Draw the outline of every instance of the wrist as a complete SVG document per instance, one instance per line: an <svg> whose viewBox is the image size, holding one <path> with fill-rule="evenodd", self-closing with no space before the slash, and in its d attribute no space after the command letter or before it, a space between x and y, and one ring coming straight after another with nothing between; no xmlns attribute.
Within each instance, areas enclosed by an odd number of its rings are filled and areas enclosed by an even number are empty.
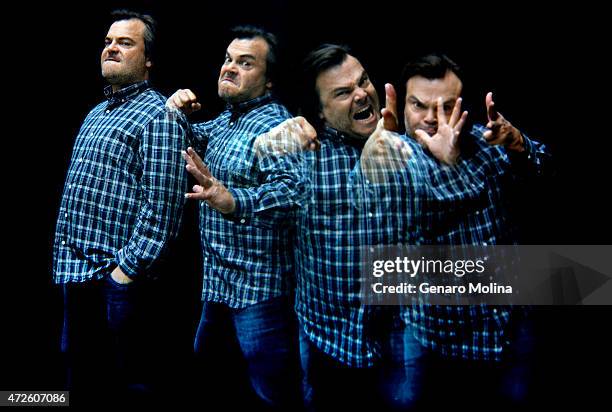
<svg viewBox="0 0 612 412"><path fill-rule="evenodd" d="M221 207L219 211L224 214L232 214L236 209L236 204L235 200L231 194L232 193L227 192L228 194L228 202L227 206Z"/></svg>
<svg viewBox="0 0 612 412"><path fill-rule="evenodd" d="M507 148L512 151L521 152L525 151L525 146L524 139L521 132L515 129L515 131L513 134L513 138L511 143L507 145Z"/></svg>
<svg viewBox="0 0 612 412"><path fill-rule="evenodd" d="M517 152L523 152L525 149L524 139L519 129L518 129L508 122L507 123L509 137L506 141L505 147L509 150Z"/></svg>
<svg viewBox="0 0 612 412"><path fill-rule="evenodd" d="M127 284L133 282L133 281L134 280L127 276L119 266L117 266L111 273L110 275L114 281L120 284Z"/></svg>

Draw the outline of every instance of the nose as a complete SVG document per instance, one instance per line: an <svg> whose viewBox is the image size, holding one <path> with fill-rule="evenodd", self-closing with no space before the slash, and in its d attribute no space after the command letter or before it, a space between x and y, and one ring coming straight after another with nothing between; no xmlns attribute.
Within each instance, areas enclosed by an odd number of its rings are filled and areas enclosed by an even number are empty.
<svg viewBox="0 0 612 412"><path fill-rule="evenodd" d="M222 75L229 73L233 74L237 73L237 66L235 62L233 61L229 61L231 62L226 62L222 65L221 72Z"/></svg>
<svg viewBox="0 0 612 412"><path fill-rule="evenodd" d="M368 94L367 93L364 88L358 87L355 89L354 96L354 100L356 103L360 103L367 99Z"/></svg>
<svg viewBox="0 0 612 412"><path fill-rule="evenodd" d="M429 108L427 111L424 121L425 122L429 124L437 124L437 114L435 109L433 108Z"/></svg>
<svg viewBox="0 0 612 412"><path fill-rule="evenodd" d="M106 45L105 46L105 50L109 53L116 53L118 50L118 45L116 41L114 40L111 41L111 42Z"/></svg>

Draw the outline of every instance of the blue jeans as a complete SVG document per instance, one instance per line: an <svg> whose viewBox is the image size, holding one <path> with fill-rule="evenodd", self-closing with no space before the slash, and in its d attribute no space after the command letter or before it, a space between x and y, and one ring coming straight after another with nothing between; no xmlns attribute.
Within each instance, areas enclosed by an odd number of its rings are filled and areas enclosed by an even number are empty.
<svg viewBox="0 0 612 412"><path fill-rule="evenodd" d="M422 400L423 396L426 349L414 338L411 330L398 320L383 348L383 378L381 382L383 387L382 391L386 394L385 399L387 406L390 410L409 410L418 406Z"/></svg>
<svg viewBox="0 0 612 412"><path fill-rule="evenodd" d="M501 408L517 408L526 403L530 394L530 386L533 375L533 352L535 343L530 319L519 319L507 330L510 341L501 361L476 361L444 357L429 349L424 347L414 338L412 329L408 326L395 330L392 339L394 352L400 356L395 360L403 363L402 373L395 373L392 383L396 409L406 409L421 406L425 406L478 408L482 407Z"/></svg>
<svg viewBox="0 0 612 412"><path fill-rule="evenodd" d="M286 410L300 409L302 404L301 379L297 346L297 328L294 313L286 297L275 298L240 309L232 309L223 304L208 302L204 302L200 322L196 334L194 347L195 351L209 365L225 365L233 363L231 359L224 361L223 354L228 352L228 348L219 345L224 336L234 343L237 341L239 349L245 361L251 385L258 397L269 406Z"/></svg>
<svg viewBox="0 0 612 412"><path fill-rule="evenodd" d="M76 396L82 393L84 398L101 396L96 392L111 389L117 394L129 396L133 393L145 393L150 391L149 373L147 367L152 365L147 349L152 342L147 337L147 328L144 321L145 304L143 285L137 282L127 285L118 284L108 276L102 280L97 280L80 284L62 284L64 307L64 313L61 340L61 349L66 359L66 385L67 389L76 391Z"/></svg>
<svg viewBox="0 0 612 412"><path fill-rule="evenodd" d="M372 410L379 410L383 402L379 384L381 376L381 367L360 368L348 366L340 362L321 350L300 330L300 346L302 366L304 373L303 387L306 410L311 411Z"/></svg>

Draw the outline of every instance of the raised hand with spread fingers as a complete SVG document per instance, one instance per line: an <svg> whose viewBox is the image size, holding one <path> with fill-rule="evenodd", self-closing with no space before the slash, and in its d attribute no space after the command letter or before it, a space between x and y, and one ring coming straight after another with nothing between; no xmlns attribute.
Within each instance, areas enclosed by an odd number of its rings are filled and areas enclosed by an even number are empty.
<svg viewBox="0 0 612 412"><path fill-rule="evenodd" d="M455 163L460 152L458 144L459 137L467 116L467 111L461 112L461 107L462 99L458 98L455 102L450 118L448 120L444 111L442 97L439 97L436 102L437 106L437 129L435 134L429 135L425 130L415 130L415 137L418 142L427 149L441 162L451 165Z"/></svg>
<svg viewBox="0 0 612 412"><path fill-rule="evenodd" d="M185 198L205 201L214 209L222 213L227 214L232 213L235 209L235 199L225 186L221 182L214 178L200 157L193 148L189 147L187 150L182 152L183 157L187 164L186 169L196 180L199 184L193 186L193 192L185 194Z"/></svg>
<svg viewBox="0 0 612 412"><path fill-rule="evenodd" d="M524 151L524 140L521 132L499 113L495 109L495 104L493 100L493 92L488 92L485 99L488 122L486 126L489 130L485 132L483 136L488 143L492 145L503 145L510 150L520 152Z"/></svg>
<svg viewBox="0 0 612 412"><path fill-rule="evenodd" d="M390 84L385 84L386 99L385 106L381 111L382 117L379 121L375 130L365 143L361 158L361 167L366 177L369 181L378 183L386 181L390 174L394 173L406 167L412 152L408 145L401 138L397 133L398 127L397 113L396 94L394 87Z"/></svg>

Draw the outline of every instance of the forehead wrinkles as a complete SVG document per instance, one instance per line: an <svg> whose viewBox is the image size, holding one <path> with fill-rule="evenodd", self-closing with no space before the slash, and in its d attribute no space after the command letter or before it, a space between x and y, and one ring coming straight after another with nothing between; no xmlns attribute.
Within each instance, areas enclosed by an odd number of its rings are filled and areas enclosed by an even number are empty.
<svg viewBox="0 0 612 412"><path fill-rule="evenodd" d="M268 50L268 46L264 39L257 38L252 39L237 39L231 42L227 48L226 53L230 55L230 57L235 58L245 55L253 56L258 61L265 61Z"/></svg>
<svg viewBox="0 0 612 412"><path fill-rule="evenodd" d="M326 94L331 93L335 90L340 89L354 89L359 83L361 79L365 74L364 68L342 68L341 66L337 66L322 73L318 78L316 83L320 95L322 92Z"/></svg>
<svg viewBox="0 0 612 412"><path fill-rule="evenodd" d="M442 79L428 79L418 76L408 80L406 99L407 101L411 96L417 99L422 103L435 103L438 97L443 97L443 103L447 103L458 98L461 92L462 84L460 80L450 78L447 76Z"/></svg>

